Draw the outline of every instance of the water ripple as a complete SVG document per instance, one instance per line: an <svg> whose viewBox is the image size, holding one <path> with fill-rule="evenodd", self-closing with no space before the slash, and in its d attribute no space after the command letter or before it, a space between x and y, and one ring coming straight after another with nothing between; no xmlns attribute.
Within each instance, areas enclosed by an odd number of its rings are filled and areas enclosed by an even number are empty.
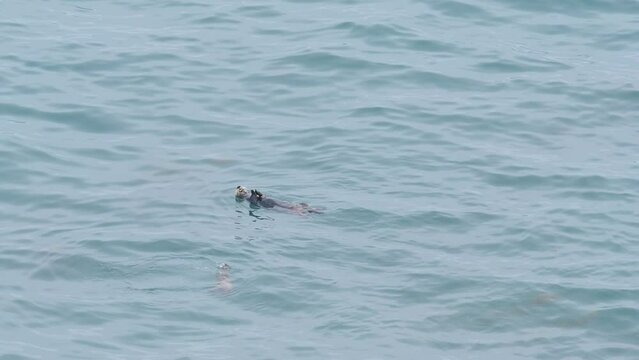
<svg viewBox="0 0 639 360"><path fill-rule="evenodd" d="M159 358L269 358L403 358L407 359L525 358L636 359L638 198L637 89L636 21L639 6L632 0L368 1L357 0L248 2L207 2L196 0L123 1L6 3L0 16L0 235L0 268L3 272L0 358ZM274 199L322 207L322 215L253 207L232 197L239 184L258 189Z"/></svg>
<svg viewBox="0 0 639 360"><path fill-rule="evenodd" d="M65 111L61 112L45 111L13 104L4 103L0 103L0 115L10 116L18 118L35 119L46 121L71 127L79 131L97 133L110 133L123 132L129 129L129 125L125 122L110 117L98 108L86 108L80 111Z"/></svg>

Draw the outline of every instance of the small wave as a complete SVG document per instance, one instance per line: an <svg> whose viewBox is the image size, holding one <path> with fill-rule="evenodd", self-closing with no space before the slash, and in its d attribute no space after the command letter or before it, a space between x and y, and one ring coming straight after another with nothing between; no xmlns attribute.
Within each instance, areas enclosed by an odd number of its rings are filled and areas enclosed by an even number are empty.
<svg viewBox="0 0 639 360"><path fill-rule="evenodd" d="M598 175L550 175L546 176L536 175L513 175L487 172L483 172L482 175L485 181L491 185L498 186L520 188L548 188L552 189L563 188L590 189L620 189L635 188L639 187L639 180L624 178L610 178Z"/></svg>
<svg viewBox="0 0 639 360"><path fill-rule="evenodd" d="M104 113L98 108L87 108L81 111L66 111L62 112L44 111L13 104L0 103L0 115L7 115L20 118L33 118L58 124L65 125L83 132L100 133L116 133L123 132L131 128L124 122L113 118Z"/></svg>
<svg viewBox="0 0 639 360"><path fill-rule="evenodd" d="M501 72L505 73L520 72L551 72L571 69L571 67L567 65L558 62L540 61L539 60L527 61L527 63L502 60L500 61L484 62L475 66L479 70L489 72ZM541 65L536 65L535 63L539 64Z"/></svg>
<svg viewBox="0 0 639 360"><path fill-rule="evenodd" d="M83 280L86 281L118 277L122 277L122 271L117 269L113 264L97 260L92 257L83 255L76 254L74 255L58 255L44 264L39 265L38 268L31 273L31 278L35 279L52 281L56 280L77 281Z"/></svg>
<svg viewBox="0 0 639 360"><path fill-rule="evenodd" d="M584 0L568 0L559 2L551 0L528 1L526 0L498 0L508 6L524 11L544 13L558 13L569 16L578 17L589 17L594 16L599 13L635 13L639 12L639 4L633 1L622 0L618 1Z"/></svg>
<svg viewBox="0 0 639 360"><path fill-rule="evenodd" d="M373 71L377 72L401 69L405 68L399 65L394 65L377 62L350 57L342 56L325 52L311 52L303 54L286 56L273 61L273 63L282 66L286 66L293 65L301 67L311 71L337 71L335 72L352 71L360 72L367 71Z"/></svg>

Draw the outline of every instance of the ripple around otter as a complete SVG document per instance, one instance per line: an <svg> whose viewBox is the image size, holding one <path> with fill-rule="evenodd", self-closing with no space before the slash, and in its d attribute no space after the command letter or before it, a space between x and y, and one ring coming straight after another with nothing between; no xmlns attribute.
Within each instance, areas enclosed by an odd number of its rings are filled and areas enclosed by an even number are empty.
<svg viewBox="0 0 639 360"><path fill-rule="evenodd" d="M0 359L210 359L556 359L639 359L639 277L638 130L637 2L589 0L324 1L208 2L198 0L34 2L3 2L0 23L0 268L4 276L0 286ZM324 214L302 214L251 208L233 199L233 189L241 184L278 199L325 208ZM219 274L221 262L231 265L227 273Z"/></svg>

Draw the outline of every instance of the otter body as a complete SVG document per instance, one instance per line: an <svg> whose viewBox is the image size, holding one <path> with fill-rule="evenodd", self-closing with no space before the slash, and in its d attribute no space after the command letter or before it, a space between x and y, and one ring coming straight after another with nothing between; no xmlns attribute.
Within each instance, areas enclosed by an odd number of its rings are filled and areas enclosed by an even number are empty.
<svg viewBox="0 0 639 360"><path fill-rule="evenodd" d="M287 208L291 208L288 204L284 204L273 199L269 198L265 198L262 193L256 190L251 190L251 195L248 199L251 205L268 208L272 208L276 206Z"/></svg>

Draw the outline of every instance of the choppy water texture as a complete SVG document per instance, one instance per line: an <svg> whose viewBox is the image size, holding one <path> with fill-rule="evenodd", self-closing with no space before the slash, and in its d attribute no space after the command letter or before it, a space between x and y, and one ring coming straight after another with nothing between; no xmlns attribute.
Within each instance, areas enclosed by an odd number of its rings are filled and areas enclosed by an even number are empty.
<svg viewBox="0 0 639 360"><path fill-rule="evenodd" d="M632 0L230 1L175 0L107 1L2 1L0 7L0 359L639 359L639 89L639 2ZM249 207L232 199L233 188L241 183L275 197L325 207L326 214L306 216Z"/></svg>

